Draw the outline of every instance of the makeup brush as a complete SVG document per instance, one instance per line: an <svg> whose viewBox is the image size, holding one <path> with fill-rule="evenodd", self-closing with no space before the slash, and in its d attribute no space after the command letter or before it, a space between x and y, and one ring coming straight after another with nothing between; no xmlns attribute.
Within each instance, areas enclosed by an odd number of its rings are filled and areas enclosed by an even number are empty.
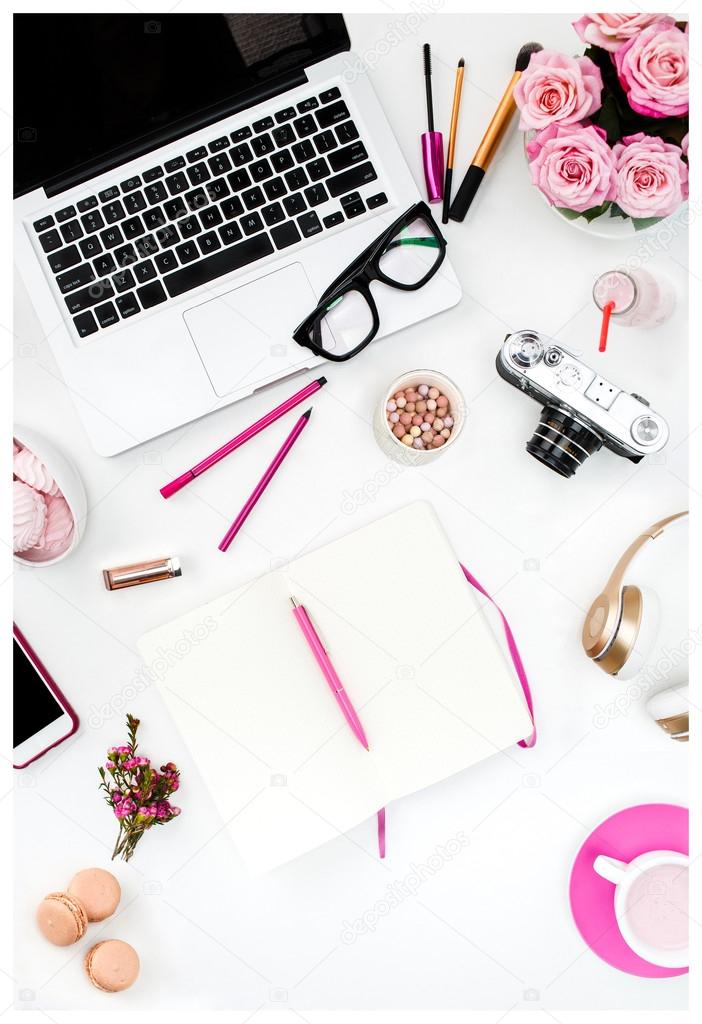
<svg viewBox="0 0 702 1024"><path fill-rule="evenodd" d="M423 163L427 195L429 203L441 202L443 195L443 177L444 173L443 140L442 134L434 130L434 120L431 75L431 53L429 43L424 43L423 48L424 74L426 93L427 117L427 130L421 137Z"/></svg>
<svg viewBox="0 0 702 1024"><path fill-rule="evenodd" d="M449 220L449 211L451 199L451 187L458 122L464 75L465 60L461 57L458 62L456 73L456 77L451 118L444 191L442 218L442 223L447 224Z"/></svg>
<svg viewBox="0 0 702 1024"><path fill-rule="evenodd" d="M502 98L477 150L450 209L450 218L455 221L463 221L481 183L487 169L497 150L503 136L516 109L516 105L513 98L513 91L523 72L527 68L532 54L543 49L541 44L532 42L523 45L516 58L515 69Z"/></svg>

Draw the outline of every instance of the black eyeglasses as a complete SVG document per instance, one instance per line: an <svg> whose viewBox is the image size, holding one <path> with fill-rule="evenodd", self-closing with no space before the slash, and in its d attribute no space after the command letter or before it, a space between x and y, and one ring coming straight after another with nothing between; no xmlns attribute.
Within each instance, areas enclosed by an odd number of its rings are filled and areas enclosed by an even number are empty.
<svg viewBox="0 0 702 1024"><path fill-rule="evenodd" d="M425 202L419 202L410 208L369 245L325 291L315 309L294 331L293 338L299 344L310 349L316 354L333 361L344 361L356 355L372 341L380 327L379 313L370 289L370 283L377 280L392 288L413 292L424 286L436 273L445 258L446 243Z"/></svg>

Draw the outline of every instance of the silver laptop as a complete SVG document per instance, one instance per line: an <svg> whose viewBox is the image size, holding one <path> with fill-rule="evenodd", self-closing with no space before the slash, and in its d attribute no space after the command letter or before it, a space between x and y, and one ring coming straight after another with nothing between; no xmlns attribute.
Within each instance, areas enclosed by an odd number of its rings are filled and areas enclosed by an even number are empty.
<svg viewBox="0 0 702 1024"><path fill-rule="evenodd" d="M311 310L328 284L382 229L421 197L385 116L351 46L342 16L330 14L168 14L155 19L136 14L24 14L15 16L15 248L17 266L94 449L102 455L113 455L323 362L292 340L292 331ZM396 292L381 285L382 334L389 334L457 303L461 289L447 260L432 282L417 292Z"/></svg>

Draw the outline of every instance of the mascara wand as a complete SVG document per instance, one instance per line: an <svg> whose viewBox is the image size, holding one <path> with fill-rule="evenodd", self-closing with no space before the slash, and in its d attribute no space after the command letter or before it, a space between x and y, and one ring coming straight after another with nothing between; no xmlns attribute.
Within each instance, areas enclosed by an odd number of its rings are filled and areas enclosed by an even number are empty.
<svg viewBox="0 0 702 1024"><path fill-rule="evenodd" d="M442 201L443 195L444 163L443 140L441 132L434 131L434 119L431 74L431 53L429 43L424 43L423 48L424 72L426 95L427 115L427 131L423 133L421 137L423 164L427 195L429 203L437 203Z"/></svg>

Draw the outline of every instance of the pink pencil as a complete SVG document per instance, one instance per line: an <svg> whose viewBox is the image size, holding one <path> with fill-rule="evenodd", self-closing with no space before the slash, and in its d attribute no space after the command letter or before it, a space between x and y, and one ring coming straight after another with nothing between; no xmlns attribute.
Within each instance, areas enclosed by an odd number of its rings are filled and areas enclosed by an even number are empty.
<svg viewBox="0 0 702 1024"><path fill-rule="evenodd" d="M298 420L254 490L218 546L221 551L226 552L231 543L255 506L309 420L312 410L308 409Z"/></svg>
<svg viewBox="0 0 702 1024"><path fill-rule="evenodd" d="M327 381L325 377L320 377L306 386L269 412L214 452L209 455L183 474L161 488L160 492L164 498L168 498L174 494L198 476L249 440L272 423L320 389Z"/></svg>

